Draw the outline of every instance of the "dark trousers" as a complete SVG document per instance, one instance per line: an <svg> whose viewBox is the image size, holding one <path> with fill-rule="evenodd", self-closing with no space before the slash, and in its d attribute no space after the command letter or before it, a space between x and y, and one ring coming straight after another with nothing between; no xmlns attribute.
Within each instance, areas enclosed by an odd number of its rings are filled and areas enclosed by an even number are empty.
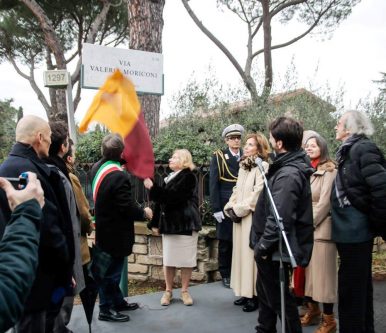
<svg viewBox="0 0 386 333"><path fill-rule="evenodd" d="M42 312L31 313L27 313L29 314L24 313L19 321L15 327L13 328L12 333L45 333L46 319L46 311L40 311Z"/></svg>
<svg viewBox="0 0 386 333"><path fill-rule="evenodd" d="M220 238L218 245L218 255L219 271L221 275L222 278L229 278L231 273L232 257L232 250L233 246L232 241L222 240Z"/></svg>
<svg viewBox="0 0 386 333"><path fill-rule="evenodd" d="M355 243L351 244L341 243L336 244L340 259L340 263L338 275L338 301L339 323L339 333L374 333L373 293L372 276L372 256L373 240L362 243Z"/></svg>
<svg viewBox="0 0 386 333"><path fill-rule="evenodd" d="M281 318L281 307L280 284L279 262L273 261L269 258L264 260L260 258L256 261L259 274L257 280L257 292L259 303L258 325L256 327L256 331L260 333L276 333L276 327L277 317ZM284 276L285 280L284 285L285 309L285 324L287 333L302 333L295 296L289 292L289 274L290 266L284 262Z"/></svg>
<svg viewBox="0 0 386 333"><path fill-rule="evenodd" d="M61 307L60 311L55 320L55 322L53 332L56 333L72 333L72 331L66 327L70 321L73 308L74 298L74 296L66 296Z"/></svg>
<svg viewBox="0 0 386 333"><path fill-rule="evenodd" d="M112 260L106 272L104 277L101 282L99 287L100 309L101 312L107 311L111 308L115 306L119 305L125 302L124 298L119 286L120 281L124 263L124 257L116 257L112 259Z"/></svg>

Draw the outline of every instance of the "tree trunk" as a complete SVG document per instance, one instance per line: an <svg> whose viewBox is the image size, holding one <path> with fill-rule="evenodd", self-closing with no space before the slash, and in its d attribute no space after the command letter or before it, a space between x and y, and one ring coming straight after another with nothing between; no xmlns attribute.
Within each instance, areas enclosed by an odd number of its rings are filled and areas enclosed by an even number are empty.
<svg viewBox="0 0 386 333"><path fill-rule="evenodd" d="M57 69L67 69L65 60L64 53L61 43L52 25L51 21L43 10L35 0L21 0L30 11L31 11L38 21L41 29L42 29L47 47L54 56L56 64ZM56 92L56 96L57 106L55 109L54 105L51 109L51 114L48 114L48 118L54 120L60 119L67 121L67 116L66 107L67 105L65 95L65 90L59 88Z"/></svg>
<svg viewBox="0 0 386 333"><path fill-rule="evenodd" d="M263 94L263 99L267 98L270 94L272 87L273 78L272 61L272 56L271 45L272 41L271 22L271 16L269 8L270 5L269 0L262 0L263 17L263 21L264 43L264 56L265 74L265 78Z"/></svg>
<svg viewBox="0 0 386 333"><path fill-rule="evenodd" d="M164 21L162 16L165 3L165 0L129 0L128 3L129 27L129 48L139 50L162 53L162 33ZM158 134L159 128L159 119L161 96L151 95L140 96L140 98L143 114L151 136L153 138Z"/></svg>

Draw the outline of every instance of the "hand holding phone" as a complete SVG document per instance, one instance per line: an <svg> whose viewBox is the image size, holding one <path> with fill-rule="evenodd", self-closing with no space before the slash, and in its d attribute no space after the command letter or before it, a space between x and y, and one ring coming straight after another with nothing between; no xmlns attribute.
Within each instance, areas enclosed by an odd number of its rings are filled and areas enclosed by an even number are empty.
<svg viewBox="0 0 386 333"><path fill-rule="evenodd" d="M20 190L24 189L27 185L28 181L28 174L27 172L23 172L18 178L14 177L1 177L9 181L15 188L16 189Z"/></svg>
<svg viewBox="0 0 386 333"><path fill-rule="evenodd" d="M15 179L25 179L25 185L17 185L20 186L24 186L26 189L19 190L15 190L10 182L4 177L0 177L0 187L5 191L11 211L13 211L16 207L18 205L24 202L32 199L36 199L39 203L40 207L44 207L44 193L39 180L37 178L36 174L31 172L27 172L22 174L20 178Z"/></svg>

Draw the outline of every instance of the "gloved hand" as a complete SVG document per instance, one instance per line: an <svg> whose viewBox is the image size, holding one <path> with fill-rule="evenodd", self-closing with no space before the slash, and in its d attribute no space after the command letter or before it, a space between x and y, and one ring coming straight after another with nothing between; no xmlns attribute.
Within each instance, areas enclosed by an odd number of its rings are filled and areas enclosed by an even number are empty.
<svg viewBox="0 0 386 333"><path fill-rule="evenodd" d="M221 223L224 218L225 220L225 217L222 211L218 211L220 212L215 212L213 215L219 224L220 223Z"/></svg>

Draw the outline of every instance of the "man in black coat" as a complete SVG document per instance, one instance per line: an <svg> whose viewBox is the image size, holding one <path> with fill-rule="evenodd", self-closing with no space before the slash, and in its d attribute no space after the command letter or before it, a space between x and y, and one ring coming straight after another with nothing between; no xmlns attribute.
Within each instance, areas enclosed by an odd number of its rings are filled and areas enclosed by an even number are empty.
<svg viewBox="0 0 386 333"><path fill-rule="evenodd" d="M47 167L41 159L48 156L51 142L51 129L46 121L38 117L30 115L22 118L18 123L16 129L16 143L13 147L8 157L0 167L0 176L9 177L18 177L22 172L31 171L37 174L44 192L46 203L43 210L44 219L41 228L39 251L39 265L34 283L26 302L24 314L16 327L16 332L28 332L32 333L50 331L53 327L46 327L47 321L46 316L51 302L62 302L65 290L71 286L72 269L74 257L73 239L71 223L68 219L68 208L65 202L63 203L61 195L63 188L59 174ZM11 213L3 192L1 190L0 195L1 208L6 220L9 220Z"/></svg>
<svg viewBox="0 0 386 333"><path fill-rule="evenodd" d="M299 122L287 117L281 117L270 123L270 142L276 154L267 176L269 188L284 226L288 241L298 266L307 266L311 256L313 241L313 221L311 192L309 178L314 171L306 154L301 148L303 129ZM256 331L260 333L276 332L276 321L281 312L279 266L278 258L279 232L270 204L266 189L260 196L256 205L251 233L251 245L253 246L258 269L257 290L259 301L259 313ZM285 289L286 333L300 333L302 330L294 296L289 293L289 272L291 267L289 262L284 262ZM287 250L283 242L284 253Z"/></svg>
<svg viewBox="0 0 386 333"><path fill-rule="evenodd" d="M223 209L231 196L233 187L236 185L239 168L239 160L242 155L241 146L241 138L245 128L238 124L232 124L223 130L222 136L228 147L222 150L218 150L214 152L210 165L210 199L212 208L217 224L216 223L217 239L219 240L218 249L218 255L219 271L221 275L224 286L230 289L230 278L232 259L232 251L233 223L229 218L224 216Z"/></svg>
<svg viewBox="0 0 386 333"><path fill-rule="evenodd" d="M138 308L138 303L127 303L120 290L119 285L124 263L125 257L131 254L134 241L134 221L143 221L152 217L152 210L147 207L143 209L136 205L131 196L131 186L128 174L123 171L120 161L124 146L122 138L117 134L109 134L102 140L102 159L95 164L91 171L95 209L96 232L95 239L98 249L108 254L110 258L105 274L99 284L100 307L99 320L123 322L130 320L129 316L118 311L134 310Z"/></svg>

